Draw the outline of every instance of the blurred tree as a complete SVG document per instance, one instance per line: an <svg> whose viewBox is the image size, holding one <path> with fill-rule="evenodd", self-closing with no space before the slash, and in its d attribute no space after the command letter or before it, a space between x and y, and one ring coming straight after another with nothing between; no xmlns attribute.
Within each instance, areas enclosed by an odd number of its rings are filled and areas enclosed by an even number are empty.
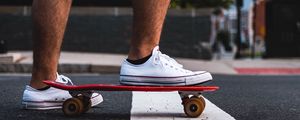
<svg viewBox="0 0 300 120"><path fill-rule="evenodd" d="M216 7L229 8L234 2L234 0L172 0L171 5L172 8L199 8Z"/></svg>

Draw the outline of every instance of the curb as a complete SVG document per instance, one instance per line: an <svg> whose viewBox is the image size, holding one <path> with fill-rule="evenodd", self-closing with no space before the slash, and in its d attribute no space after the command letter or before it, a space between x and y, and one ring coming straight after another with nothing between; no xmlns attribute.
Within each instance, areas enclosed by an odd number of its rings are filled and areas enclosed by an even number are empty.
<svg viewBox="0 0 300 120"><path fill-rule="evenodd" d="M300 75L300 68L235 68L235 69L238 73L239 74L247 74L264 75Z"/></svg>
<svg viewBox="0 0 300 120"><path fill-rule="evenodd" d="M58 72L67 73L119 73L120 69L120 66L99 65L86 64L59 64L58 68ZM32 71L32 64L0 64L0 73L31 73Z"/></svg>

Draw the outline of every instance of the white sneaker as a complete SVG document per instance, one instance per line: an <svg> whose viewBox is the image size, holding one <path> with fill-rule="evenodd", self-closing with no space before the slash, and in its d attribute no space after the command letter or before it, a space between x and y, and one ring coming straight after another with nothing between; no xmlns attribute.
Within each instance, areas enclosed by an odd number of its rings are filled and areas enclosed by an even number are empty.
<svg viewBox="0 0 300 120"><path fill-rule="evenodd" d="M62 108L62 105L65 100L72 97L69 93L68 91L63 90L51 87L49 89L41 91L33 88L28 85L27 85L24 91L22 101L22 107L25 109L47 110L52 109L57 109ZM99 104L103 101L102 95L98 93L94 93L92 94L92 98L91 100L92 106L95 106ZM59 82L65 84L73 84L69 78L65 76L56 74L58 75L57 76L56 82Z"/></svg>
<svg viewBox="0 0 300 120"><path fill-rule="evenodd" d="M120 82L121 84L132 85L143 85L166 86L177 86L194 85L203 83L212 80L212 77L210 73L205 71L199 71L193 72L189 70L184 69L182 65L178 63L173 59L166 55L161 53L158 46L153 49L152 54L148 61L140 65L135 65L130 63L126 60L125 59L121 66L120 77Z"/></svg>

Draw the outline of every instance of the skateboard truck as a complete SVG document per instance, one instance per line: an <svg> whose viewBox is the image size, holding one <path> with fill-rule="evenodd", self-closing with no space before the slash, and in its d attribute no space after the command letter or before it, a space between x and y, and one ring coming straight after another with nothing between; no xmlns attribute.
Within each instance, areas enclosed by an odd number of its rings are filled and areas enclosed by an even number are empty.
<svg viewBox="0 0 300 120"><path fill-rule="evenodd" d="M198 97L202 96L202 92L195 91L197 92L191 91L178 91L179 94L181 98L184 98L192 96L198 96L196 97L200 96Z"/></svg>
<svg viewBox="0 0 300 120"><path fill-rule="evenodd" d="M93 93L95 92L92 90L85 90L79 91L73 90L75 91L70 90L72 91L69 91L69 94L73 97L83 96L86 97L91 98Z"/></svg>

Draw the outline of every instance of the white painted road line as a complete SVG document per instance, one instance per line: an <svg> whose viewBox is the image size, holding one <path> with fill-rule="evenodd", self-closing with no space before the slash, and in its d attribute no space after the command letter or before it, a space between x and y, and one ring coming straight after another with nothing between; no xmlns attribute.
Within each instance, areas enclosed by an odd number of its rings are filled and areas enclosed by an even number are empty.
<svg viewBox="0 0 300 120"><path fill-rule="evenodd" d="M133 92L132 103L131 116L131 120L151 120L155 119L160 120L191 120L195 119L202 120L234 120L234 118L224 111L219 108L208 100L206 98L206 108L205 108L203 113L197 118L189 118L184 114L183 107L181 104L181 100L179 95L178 92Z"/></svg>

